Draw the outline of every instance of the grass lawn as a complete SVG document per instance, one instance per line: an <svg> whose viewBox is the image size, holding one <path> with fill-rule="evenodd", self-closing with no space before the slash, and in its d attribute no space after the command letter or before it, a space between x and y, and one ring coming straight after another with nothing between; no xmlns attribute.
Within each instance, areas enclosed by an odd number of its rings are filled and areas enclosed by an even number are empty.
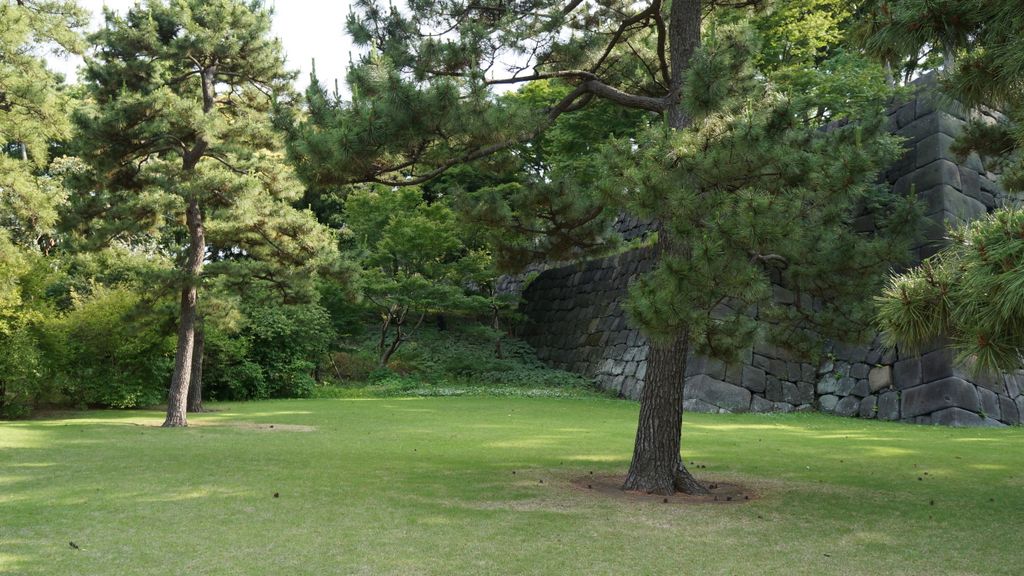
<svg viewBox="0 0 1024 576"><path fill-rule="evenodd" d="M760 496L741 504L664 504L660 498L639 501L573 487L574 478L625 473L631 451L637 404L602 398L457 398L299 400L217 405L219 412L193 417L189 430L159 430L162 414L153 411L89 412L58 419L0 423L0 574L164 575L431 574L1021 574L1024 570L1024 429L966 430L900 425L813 415L686 415L684 451L704 479L744 483Z"/></svg>

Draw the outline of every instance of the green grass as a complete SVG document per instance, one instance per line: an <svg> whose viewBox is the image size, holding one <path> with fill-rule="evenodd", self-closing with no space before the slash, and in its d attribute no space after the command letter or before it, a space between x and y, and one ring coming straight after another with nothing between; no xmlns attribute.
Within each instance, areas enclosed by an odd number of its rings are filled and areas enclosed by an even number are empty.
<svg viewBox="0 0 1024 576"><path fill-rule="evenodd" d="M686 458L706 466L697 471L706 478L747 483L762 496L746 504L664 504L659 500L639 502L572 488L570 480L587 474L622 474L629 462L637 405L603 398L455 398L298 400L219 405L220 412L195 417L189 430L158 430L158 411L90 412L56 419L0 423L0 574L211 574L815 574L1020 574L1024 510L1024 429L960 430L868 422L815 415L688 415L684 439ZM240 423L308 425L313 431L244 428Z"/></svg>

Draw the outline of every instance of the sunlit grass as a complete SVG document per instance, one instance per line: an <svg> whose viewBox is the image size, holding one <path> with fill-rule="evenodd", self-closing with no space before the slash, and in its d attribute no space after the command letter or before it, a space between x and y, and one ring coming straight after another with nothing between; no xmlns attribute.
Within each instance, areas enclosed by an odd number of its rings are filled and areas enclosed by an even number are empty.
<svg viewBox="0 0 1024 576"><path fill-rule="evenodd" d="M1024 528L1024 429L972 430L910 426L808 415L686 415L683 453L700 477L746 484L759 498L740 505L682 505L620 499L572 487L573 478L623 474L631 454L637 404L600 398L573 399L462 397L281 401L215 406L221 411L195 416L189 430L160 430L161 414L152 411L90 412L46 420L0 423L0 575L213 574L1020 574L1019 540Z"/></svg>

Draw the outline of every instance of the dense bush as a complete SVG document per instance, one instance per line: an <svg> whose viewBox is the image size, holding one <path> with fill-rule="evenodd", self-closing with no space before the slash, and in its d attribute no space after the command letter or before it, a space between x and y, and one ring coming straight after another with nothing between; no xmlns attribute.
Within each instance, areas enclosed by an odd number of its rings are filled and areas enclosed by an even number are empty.
<svg viewBox="0 0 1024 576"><path fill-rule="evenodd" d="M242 400L281 397L307 397L312 395L320 365L327 357L330 347L335 338L330 314L318 304L278 304L270 302L242 304L244 318L241 329L233 333L225 331L214 326L207 330L206 355L204 366L204 388L210 398Z"/></svg>
<svg viewBox="0 0 1024 576"><path fill-rule="evenodd" d="M159 316L160 307L142 301L138 291L124 287L94 286L89 295L72 295L73 308L62 316L48 319L42 323L47 359L51 366L55 385L68 401L75 405L125 408L158 404L164 400L173 365L174 337L166 327L166 318Z"/></svg>

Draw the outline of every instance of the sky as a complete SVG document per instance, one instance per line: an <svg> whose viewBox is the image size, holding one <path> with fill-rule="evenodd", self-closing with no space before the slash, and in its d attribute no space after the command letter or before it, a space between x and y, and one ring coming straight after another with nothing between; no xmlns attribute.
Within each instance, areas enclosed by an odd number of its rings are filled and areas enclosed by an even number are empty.
<svg viewBox="0 0 1024 576"><path fill-rule="evenodd" d="M312 60L316 60L317 73L322 83L332 87L336 78L343 93L347 92L344 82L350 52L354 50L344 28L345 21L349 8L349 0L271 0L268 4L274 7L273 32L282 40L289 68L300 71L296 86L301 89L307 87ZM78 0L93 16L92 29L97 29L102 23L102 9L104 5L122 13L137 2L134 0ZM81 64L81 58L55 58L50 59L52 68L63 73L71 82L77 77L75 71Z"/></svg>

